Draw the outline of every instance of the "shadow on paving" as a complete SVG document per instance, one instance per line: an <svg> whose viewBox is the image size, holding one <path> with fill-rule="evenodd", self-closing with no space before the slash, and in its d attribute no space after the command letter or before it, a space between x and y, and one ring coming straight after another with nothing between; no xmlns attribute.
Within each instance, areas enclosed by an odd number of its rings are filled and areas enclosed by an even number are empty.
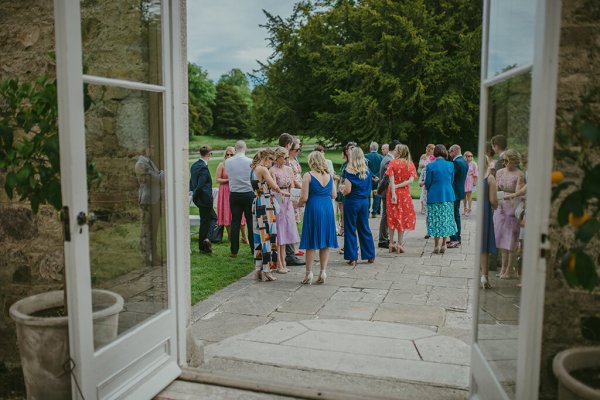
<svg viewBox="0 0 600 400"><path fill-rule="evenodd" d="M193 307L191 332L203 355L197 369L200 375L233 376L246 381L272 382L295 389L283 394L331 392L352 393L356 398L373 397L408 399L462 399L468 397L472 312L471 300L473 283L475 216L463 218L463 248L449 249L445 255L432 254L433 239L425 240L425 225L423 215L417 216L417 230L406 234L405 254L389 254L388 249L378 249L376 262L370 265L363 260L355 269L347 265L336 249L331 252L326 285L300 285L305 267L291 267L292 272L277 276L277 282L258 282L250 275L233 284ZM370 218L371 228L376 239L379 221ZM301 392L301 387L314 392Z"/></svg>

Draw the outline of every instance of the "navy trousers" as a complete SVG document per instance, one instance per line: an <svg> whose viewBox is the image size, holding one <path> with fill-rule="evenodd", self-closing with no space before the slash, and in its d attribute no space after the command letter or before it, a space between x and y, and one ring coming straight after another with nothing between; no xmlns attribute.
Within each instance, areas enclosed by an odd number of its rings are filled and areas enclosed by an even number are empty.
<svg viewBox="0 0 600 400"><path fill-rule="evenodd" d="M375 249L373 237L369 225L369 198L360 198L344 197L344 260L358 260L358 244L360 244L361 252L361 259L364 260L375 258Z"/></svg>
<svg viewBox="0 0 600 400"><path fill-rule="evenodd" d="M457 233L454 235L450 236L450 240L452 241L456 241L461 242L461 225L460 208L460 204L462 200L455 200L454 203L454 216L457 227Z"/></svg>

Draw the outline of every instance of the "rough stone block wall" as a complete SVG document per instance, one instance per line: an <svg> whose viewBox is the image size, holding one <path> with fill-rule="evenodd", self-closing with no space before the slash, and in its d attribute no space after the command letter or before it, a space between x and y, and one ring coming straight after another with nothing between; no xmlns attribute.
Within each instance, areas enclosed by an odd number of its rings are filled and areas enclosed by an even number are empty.
<svg viewBox="0 0 600 400"><path fill-rule="evenodd" d="M0 353L0 398L9 398L24 391L14 324L8 315L9 306L19 299L34 293L60 287L60 282L50 277L55 275L54 271L61 271L63 263L63 248L61 230L51 207L43 207L37 216L33 216L27 206L10 200L4 191L4 176L0 171ZM54 51L54 33L53 2L45 0L29 0L25 2L17 2L9 0L0 0L0 80L9 79L32 80L41 75L55 76L55 64L47 54Z"/></svg>
<svg viewBox="0 0 600 400"><path fill-rule="evenodd" d="M62 270L64 265L62 231L52 207L42 207L37 215L32 215L28 205L10 200L4 191L4 172L0 172L0 398L14 398L15 393L24 393L14 325L8 314L9 306L19 299L32 294L62 287ZM94 91L97 110L86 115L88 147L86 156L95 162L103 177L99 185L91 193L91 209L118 211L132 207L138 213L137 196L138 185L134 171L135 161L146 144L138 138L157 137L159 132L150 132L148 115L156 103L135 91L110 88L101 91L96 87ZM89 74L105 75L109 77L155 83L161 70L149 67L153 59L160 56L160 47L157 43L156 25L153 21L156 1L148 0L103 1L87 0L82 2L84 50L84 63ZM55 64L49 54L55 52L53 2L49 0L28 0L24 1L0 0L0 80L18 78L22 81L33 81L41 75L55 76Z"/></svg>
<svg viewBox="0 0 600 400"><path fill-rule="evenodd" d="M552 371L552 360L557 353L569 347L585 345L600 345L600 340L591 339L589 330L584 337L584 319L592 317L600 318L600 292L597 288L593 293L568 287L558 272L560 260L565 251L564 242L570 238L555 224L551 225L550 236L552 251L547 271L543 329L540 386L540 399L555 399L557 395L557 382ZM564 117L568 118L580 106L580 97L588 88L600 86L600 3L596 0L563 0L560 42L559 73L557 107L557 129L564 125ZM564 171L567 178L582 175L571 163L566 163L555 153L554 169ZM553 210L550 220L555 222L557 210ZM600 250L591 256L598 261Z"/></svg>

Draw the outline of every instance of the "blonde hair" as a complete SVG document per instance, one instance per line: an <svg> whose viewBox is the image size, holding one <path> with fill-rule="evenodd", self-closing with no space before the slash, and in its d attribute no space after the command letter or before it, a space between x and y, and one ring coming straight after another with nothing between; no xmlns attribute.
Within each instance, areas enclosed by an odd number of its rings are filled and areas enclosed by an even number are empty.
<svg viewBox="0 0 600 400"><path fill-rule="evenodd" d="M308 159L308 165L311 170L320 173L325 174L329 174L325 158L323 152L315 150L309 154Z"/></svg>
<svg viewBox="0 0 600 400"><path fill-rule="evenodd" d="M270 148L266 148L257 152L252 161L251 165L251 169L255 169L255 168L260 162L266 158L270 157L274 158L275 154L274 150Z"/></svg>
<svg viewBox="0 0 600 400"><path fill-rule="evenodd" d="M520 165L520 161L521 159L520 155L518 151L511 149L509 149L504 152L504 158L506 162L511 164L517 167Z"/></svg>
<svg viewBox="0 0 600 400"><path fill-rule="evenodd" d="M286 148L280 146L276 148L275 147L274 154L275 159L277 159L281 157L284 157L289 154Z"/></svg>
<svg viewBox="0 0 600 400"><path fill-rule="evenodd" d="M367 173L368 169L366 163L363 151L360 147L353 147L351 151L348 152L349 159L348 162L348 167L356 171L360 179L364 179L367 177Z"/></svg>
<svg viewBox="0 0 600 400"><path fill-rule="evenodd" d="M435 145L433 144L428 144L426 147L426 151L429 151L433 153L434 148L435 150Z"/></svg>
<svg viewBox="0 0 600 400"><path fill-rule="evenodd" d="M464 156L465 158L469 156L473 156L472 152L468 151L467 150L464 154Z"/></svg>
<svg viewBox="0 0 600 400"><path fill-rule="evenodd" d="M395 149L396 157L396 159L402 159L406 160L410 162L412 161L411 159L410 152L408 146L407 146L403 144L398 144Z"/></svg>

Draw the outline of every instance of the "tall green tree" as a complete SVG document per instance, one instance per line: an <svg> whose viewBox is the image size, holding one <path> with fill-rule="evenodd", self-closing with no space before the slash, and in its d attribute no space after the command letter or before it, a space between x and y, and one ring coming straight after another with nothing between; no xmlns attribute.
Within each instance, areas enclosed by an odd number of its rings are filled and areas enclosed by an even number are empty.
<svg viewBox="0 0 600 400"><path fill-rule="evenodd" d="M481 5L469 0L338 0L317 2L305 1L296 4L294 14L286 20L265 12L272 56L262 67L263 83L255 88L253 119L253 127L260 136L276 137L283 129L310 136L328 137L339 142L352 139L365 144L372 139L383 142L396 138L406 142L415 151L421 151L424 143L433 142L471 144L476 142L478 115Z"/></svg>
<svg viewBox="0 0 600 400"><path fill-rule="evenodd" d="M213 119L212 108L215 104L216 90L214 83L208 77L208 73L199 66L192 63L188 63L188 84L189 106L189 127L190 135L204 135L209 131L213 124Z"/></svg>
<svg viewBox="0 0 600 400"><path fill-rule="evenodd" d="M253 104L252 96L251 91L249 85L249 81L246 75L239 68L235 68L225 74L221 75L218 84L224 84L235 87L239 94L244 100L247 104L249 109L251 109Z"/></svg>
<svg viewBox="0 0 600 400"><path fill-rule="evenodd" d="M213 109L214 121L211 133L220 136L230 138L250 137L250 112L247 104L235 87L224 83L219 83L216 87L216 94L215 105Z"/></svg>

